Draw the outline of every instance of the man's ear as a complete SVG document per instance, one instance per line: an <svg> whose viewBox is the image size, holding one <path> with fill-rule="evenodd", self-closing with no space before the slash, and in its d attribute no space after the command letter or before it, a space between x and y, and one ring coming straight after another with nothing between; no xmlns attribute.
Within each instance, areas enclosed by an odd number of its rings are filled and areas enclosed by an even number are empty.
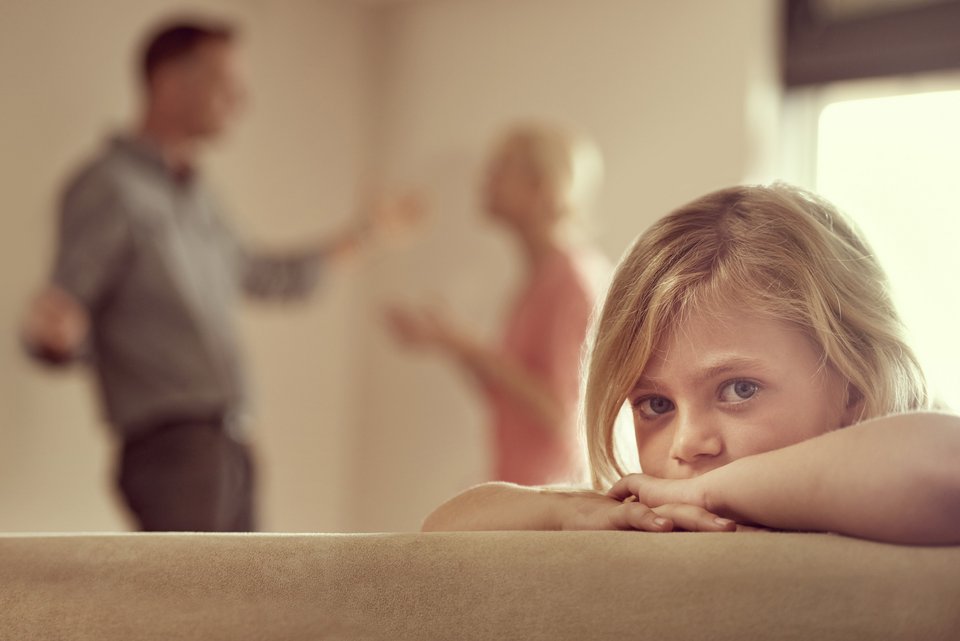
<svg viewBox="0 0 960 641"><path fill-rule="evenodd" d="M846 402L842 418L842 424L844 427L852 425L861 421L865 410L865 398L861 391L851 383L847 383L846 396Z"/></svg>

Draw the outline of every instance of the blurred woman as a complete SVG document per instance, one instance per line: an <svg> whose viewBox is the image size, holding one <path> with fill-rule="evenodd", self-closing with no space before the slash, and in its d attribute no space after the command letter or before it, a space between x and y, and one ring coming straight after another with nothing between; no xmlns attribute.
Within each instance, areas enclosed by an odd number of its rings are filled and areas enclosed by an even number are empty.
<svg viewBox="0 0 960 641"><path fill-rule="evenodd" d="M585 456L577 435L577 401L579 392L581 351L599 287L596 273L608 271L602 257L583 242L576 230L602 175L602 159L592 144L558 127L537 123L514 126L504 134L490 157L483 193L485 211L514 238L524 261L524 277L511 306L500 343L487 345L437 309L392 309L387 317L398 340L412 347L434 349L468 374L487 403L491 419L495 479L522 484L540 484L580 480Z"/></svg>

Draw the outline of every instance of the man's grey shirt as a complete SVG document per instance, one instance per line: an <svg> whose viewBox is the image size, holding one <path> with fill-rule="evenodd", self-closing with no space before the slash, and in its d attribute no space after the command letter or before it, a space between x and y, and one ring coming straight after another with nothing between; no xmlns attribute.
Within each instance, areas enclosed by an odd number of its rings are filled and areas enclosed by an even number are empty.
<svg viewBox="0 0 960 641"><path fill-rule="evenodd" d="M214 198L197 177L176 178L156 150L133 138L117 137L70 182L63 196L53 282L80 300L91 314L91 341L93 365L98 376L108 421L125 436L160 422L216 416L243 416L248 410L246 385L235 321L236 306L241 293L264 298L300 298L310 293L316 284L324 257L319 249L296 254L268 255L248 251L228 226Z"/></svg>

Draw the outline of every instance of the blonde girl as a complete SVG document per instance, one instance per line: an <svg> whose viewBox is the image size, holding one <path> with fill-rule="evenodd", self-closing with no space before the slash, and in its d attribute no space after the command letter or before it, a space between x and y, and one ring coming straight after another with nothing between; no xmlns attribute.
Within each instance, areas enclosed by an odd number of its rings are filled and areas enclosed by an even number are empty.
<svg viewBox="0 0 960 641"><path fill-rule="evenodd" d="M475 487L438 508L425 522L424 529L604 529L730 531L755 526L793 530L828 531L882 541L924 544L960 544L960 416L932 411L922 371L907 343L881 267L856 229L828 203L807 192L780 185L733 187L706 195L661 219L639 238L621 261L594 330L584 405L594 491L576 491L491 484ZM631 407L642 474L629 474L615 453L614 422L625 403Z"/></svg>

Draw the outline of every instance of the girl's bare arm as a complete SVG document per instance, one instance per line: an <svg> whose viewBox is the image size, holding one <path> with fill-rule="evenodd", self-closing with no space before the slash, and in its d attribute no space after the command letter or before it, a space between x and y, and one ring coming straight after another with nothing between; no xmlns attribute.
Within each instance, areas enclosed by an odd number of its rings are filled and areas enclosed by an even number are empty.
<svg viewBox="0 0 960 641"><path fill-rule="evenodd" d="M425 519L422 531L539 530L640 530L654 532L662 532L678 529L704 531L732 531L737 527L733 521L720 518L698 506L686 505L666 505L653 509L635 501L621 501L597 492L573 489L527 487L504 483L486 483L470 489L444 503Z"/></svg>
<svg viewBox="0 0 960 641"><path fill-rule="evenodd" d="M829 531L880 541L915 544L960 544L960 417L950 414L917 412L884 417L848 427L785 448L743 458L690 480L667 480L632 474L616 484L609 495L621 499L631 494L650 506L675 502L688 502L733 519L781 529Z"/></svg>

